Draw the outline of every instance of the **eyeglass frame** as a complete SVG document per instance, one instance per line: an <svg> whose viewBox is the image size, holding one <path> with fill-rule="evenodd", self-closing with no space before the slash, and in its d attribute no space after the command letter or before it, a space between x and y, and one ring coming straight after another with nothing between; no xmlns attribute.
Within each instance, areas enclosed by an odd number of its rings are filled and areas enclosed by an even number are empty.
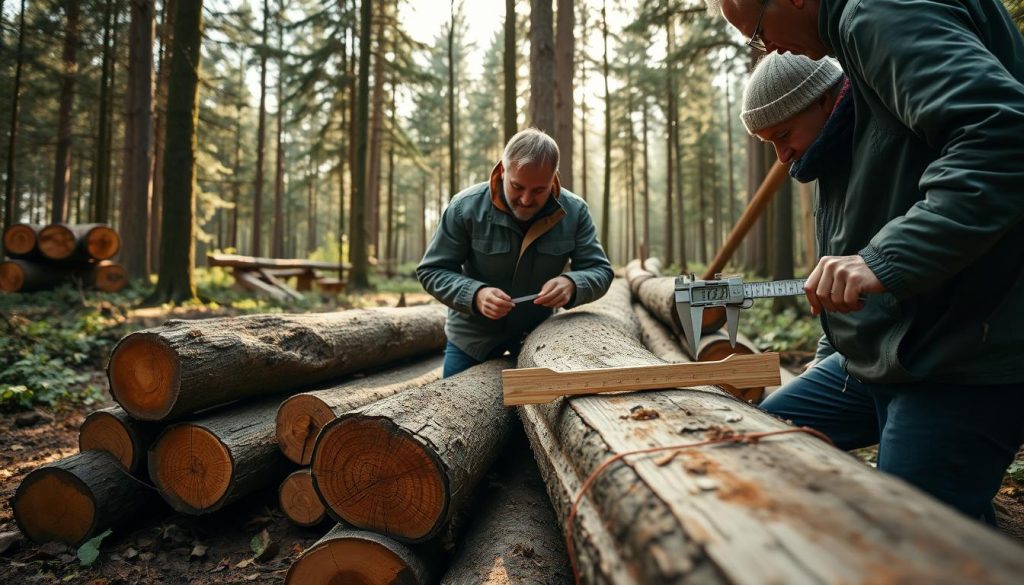
<svg viewBox="0 0 1024 585"><path fill-rule="evenodd" d="M768 5L770 0L763 0L761 9L752 36L746 41L746 45L751 48L758 50L762 52L767 52L767 48L763 39L762 22Z"/></svg>

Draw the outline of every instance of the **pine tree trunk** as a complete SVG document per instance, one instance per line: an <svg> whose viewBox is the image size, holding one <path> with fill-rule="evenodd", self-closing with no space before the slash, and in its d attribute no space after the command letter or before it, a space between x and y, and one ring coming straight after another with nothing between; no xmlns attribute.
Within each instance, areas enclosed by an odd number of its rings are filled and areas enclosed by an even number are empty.
<svg viewBox="0 0 1024 585"><path fill-rule="evenodd" d="M555 123L555 55L554 50L552 0L531 0L529 38L530 36L530 92L529 109L531 125L553 136L556 130Z"/></svg>
<svg viewBox="0 0 1024 585"><path fill-rule="evenodd" d="M603 48L603 69L605 122L604 143L604 178L602 196L602 211L601 240L606 250L610 250L611 210L610 194L611 184L611 98L609 88L608 34L607 13L607 0L604 0L601 11Z"/></svg>
<svg viewBox="0 0 1024 585"><path fill-rule="evenodd" d="M500 371L511 366L509 360L499 359L483 363L456 375L420 388L404 391L359 410L345 414L324 426L318 437L311 462L315 488L332 514L349 524L381 533L404 542L425 542L445 532L452 534L475 489L498 454L511 427L513 413L503 405Z"/></svg>
<svg viewBox="0 0 1024 585"><path fill-rule="evenodd" d="M282 402L276 416L276 437L280 449L289 460L302 465L309 465L317 436L324 425L344 413L367 405L402 391L423 386L440 378L442 358L434 356L374 373L317 390L304 392L290 397Z"/></svg>
<svg viewBox="0 0 1024 585"><path fill-rule="evenodd" d="M434 582L441 556L438 551L432 550L427 551L411 548L392 539L373 532L352 529L339 523L323 537L303 552L290 568L285 579L285 585L332 584L401 585L430 585Z"/></svg>
<svg viewBox="0 0 1024 585"><path fill-rule="evenodd" d="M256 163L253 204L251 254L255 256L262 256L261 235L263 223L262 212L266 142L266 119L267 115L266 104L267 52L270 14L269 7L269 0L263 0L263 11L260 56L260 91L258 115Z"/></svg>
<svg viewBox="0 0 1024 585"><path fill-rule="evenodd" d="M8 139L3 227L5 230L18 221L17 212L16 166L15 164L18 129L18 115L21 87L22 72L24 60L25 24L25 0L22 0L20 9L15 71L12 89L11 112Z"/></svg>
<svg viewBox="0 0 1024 585"><path fill-rule="evenodd" d="M503 68L504 85L503 112L504 143L507 143L518 130L516 100L517 96L516 87L516 25L515 8L516 0L505 0L504 39Z"/></svg>
<svg viewBox="0 0 1024 585"><path fill-rule="evenodd" d="M96 171L93 188L93 196L94 206L92 220L98 223L110 223L112 160L112 116L117 48L117 29L119 17L119 6L115 0L107 0L104 11L105 22L104 26L101 87L100 92L99 133L97 141L97 156Z"/></svg>
<svg viewBox="0 0 1024 585"><path fill-rule="evenodd" d="M197 148L198 97L202 24L202 0L178 0L175 24L167 107L167 138L164 173L166 194L163 212L160 262L157 286L149 303L182 302L195 298L194 268L195 246L195 159Z"/></svg>
<svg viewBox="0 0 1024 585"><path fill-rule="evenodd" d="M276 141L276 157L274 183L274 212L272 232L271 256L277 258L285 258L285 241L284 192L284 173L285 157L283 141L284 99L283 79L284 59L282 52L283 46L283 26L280 11L275 14L278 31L278 50L279 54L277 82Z"/></svg>
<svg viewBox="0 0 1024 585"><path fill-rule="evenodd" d="M680 451L673 463L656 464L664 453L632 456L597 475L582 499L572 525L573 556L586 583L781 583L885 580L895 574L908 583L935 580L1013 582L1024 568L1024 558L1017 544L946 507L899 480L874 470L814 437L796 434L718 448L702 447ZM546 405L520 407L519 411L559 518L567 518L582 484L608 457L643 448L689 444L731 432L741 433L785 430L786 423L709 387L558 400ZM550 367L557 370L664 364L640 344L639 324L630 308L628 287L618 281L600 301L551 317L526 338L518 367ZM635 406L657 413L657 417L632 417Z"/></svg>
<svg viewBox="0 0 1024 585"><path fill-rule="evenodd" d="M390 117L388 151L388 165L386 207L386 215L387 219L385 233L385 240L386 244L384 254L386 269L386 274L389 278L394 276L397 265L397 260L395 254L395 244L394 240L395 234L394 224L395 218L395 194L394 190L395 174L395 141L397 137L398 129L396 119L396 84L392 82L392 93L390 103Z"/></svg>
<svg viewBox="0 0 1024 585"><path fill-rule="evenodd" d="M232 174L232 199L233 205L229 235L229 246L235 249L237 254L240 248L239 235L239 220L241 200L241 154L242 132L242 109L246 106L242 95L239 95L235 108L235 132L234 155ZM245 87L245 74L246 68L244 58L244 53L240 50L239 61L239 74L238 87Z"/></svg>
<svg viewBox="0 0 1024 585"><path fill-rule="evenodd" d="M79 429L79 448L81 452L92 450L104 451L113 455L128 472L136 475L145 473L146 454L160 428L154 423L133 419L118 405L91 412L86 418Z"/></svg>
<svg viewBox="0 0 1024 585"><path fill-rule="evenodd" d="M149 235L150 245L150 271L159 270L159 261L163 208L164 178L163 174L166 139L166 116L171 54L173 47L173 35L174 19L178 0L167 0L163 4L163 14L160 29L160 43L161 49L156 84L156 101L154 111L154 149L152 173L153 181Z"/></svg>
<svg viewBox="0 0 1024 585"><path fill-rule="evenodd" d="M574 92L575 26L574 0L557 0L557 26L554 53L555 62L554 137L560 152L560 180L562 187L573 191L573 168L574 140L573 127L575 108L573 90Z"/></svg>
<svg viewBox="0 0 1024 585"><path fill-rule="evenodd" d="M152 186L152 93L153 71L152 65L153 25L155 6L154 0L130 0L131 7L126 128L126 149L120 208L121 230L125 245L121 259L130 278L146 278L149 274L150 243L148 235Z"/></svg>
<svg viewBox="0 0 1024 585"><path fill-rule="evenodd" d="M385 107L384 92L385 76L384 72L385 54L388 50L386 41L384 24L389 18L386 8L387 4L382 2L380 15L376 16L376 50L373 54L373 89L371 101L372 111L370 126L370 137L367 200L367 219L368 243L374 257L381 259L383 250L380 245L380 207L382 160L382 138L383 112ZM388 259L385 255L384 260Z"/></svg>
<svg viewBox="0 0 1024 585"><path fill-rule="evenodd" d="M642 154L643 160L643 179L642 196L644 209L642 219L642 252L639 257L643 262L651 252L650 215L650 200L649 183L650 177L649 164L648 102L646 94L643 98L642 120L643 146Z"/></svg>
<svg viewBox="0 0 1024 585"><path fill-rule="evenodd" d="M369 268L368 257L366 219L367 183L366 174L368 147L369 87L369 64L373 10L373 0L361 0L360 19L360 36L358 79L358 94L356 102L355 130L356 146L356 156L353 173L354 181L352 193L350 220L349 261L352 266L349 278L349 287L358 290L369 288L368 272Z"/></svg>
<svg viewBox="0 0 1024 585"><path fill-rule="evenodd" d="M66 21L61 82L57 128L56 160L52 194L52 208L51 223L67 222L70 197L72 158L72 113L75 91L75 82L77 74L77 52L79 41L79 28L80 6L79 0L65 0L63 4L66 17Z"/></svg>
<svg viewBox="0 0 1024 585"><path fill-rule="evenodd" d="M104 530L126 524L152 513L156 499L153 491L128 475L113 456L103 451L92 450L76 454L38 468L27 475L18 488L11 505L14 517L22 534L37 543L59 542L72 546L78 546Z"/></svg>
<svg viewBox="0 0 1024 585"><path fill-rule="evenodd" d="M458 158L457 143L457 116L456 103L457 99L456 68L454 49L456 14L455 0L451 0L450 9L450 16L448 40L448 90L447 94L449 127L448 138L448 149L449 159L448 163L449 175L449 197L454 196L458 191L458 173L457 162Z"/></svg>
<svg viewBox="0 0 1024 585"><path fill-rule="evenodd" d="M335 313L283 315L267 314L193 321L170 321L165 326L133 333L122 339L113 350L108 369L112 395L133 417L146 420L169 420L204 408L242 398L289 391L412 356L439 351L444 345L444 306L429 305L404 309L351 310Z"/></svg>
<svg viewBox="0 0 1024 585"><path fill-rule="evenodd" d="M728 183L728 223L730 230L737 220L735 205L736 195L734 177L734 156L732 122L732 102L730 98L731 82L731 78L727 72L726 83L726 99L727 113L726 117L727 155Z"/></svg>

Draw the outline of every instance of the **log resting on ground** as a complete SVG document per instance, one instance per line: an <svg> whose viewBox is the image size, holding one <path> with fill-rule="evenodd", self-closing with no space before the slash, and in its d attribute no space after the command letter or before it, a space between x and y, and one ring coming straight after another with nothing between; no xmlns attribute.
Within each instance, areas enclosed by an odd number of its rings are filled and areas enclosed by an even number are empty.
<svg viewBox="0 0 1024 585"><path fill-rule="evenodd" d="M791 434L748 443L686 449L665 466L654 462L663 455L633 456L609 466L583 498L572 532L576 559L586 583L849 583L880 582L952 583L971 582L1015 583L1024 570L1024 547L961 515L900 480L876 471L822 441L806 434ZM724 393L699 388L574 398L519 410L560 521L564 522L584 479L611 456L637 449L693 443L729 434L789 429L784 423ZM617 281L606 296L594 303L552 317L526 338L518 366L564 370L664 363L641 345L627 285Z"/></svg>
<svg viewBox="0 0 1024 585"><path fill-rule="evenodd" d="M132 419L119 405L91 412L79 428L79 451L100 450L110 453L132 474L138 474L145 471L147 451L153 440L159 432L158 426L154 423Z"/></svg>
<svg viewBox="0 0 1024 585"><path fill-rule="evenodd" d="M434 583L439 557L436 551L425 551L410 547L380 534L350 528L339 523L322 538L306 550L290 567L285 580L285 585L429 585Z"/></svg>
<svg viewBox="0 0 1024 585"><path fill-rule="evenodd" d="M42 226L24 223L19 223L8 226L3 233L3 251L8 257L16 259L37 259L42 257L37 248L38 238L38 232Z"/></svg>
<svg viewBox="0 0 1024 585"><path fill-rule="evenodd" d="M315 440L321 428L328 422L347 411L355 409L410 388L422 386L440 379L443 357L431 356L389 369L369 374L365 377L350 380L324 388L294 395L282 402L276 417L276 436L280 449L289 460L302 465L309 465Z"/></svg>
<svg viewBox="0 0 1024 585"><path fill-rule="evenodd" d="M670 327L682 339L682 331L675 304L675 277L659 277L645 278L641 276L637 277L640 281L636 288L635 295L646 308L661 321ZM725 323L725 315L724 311L708 309L704 311L702 333L708 333L719 330Z"/></svg>
<svg viewBox="0 0 1024 585"><path fill-rule="evenodd" d="M18 488L12 502L13 515L22 533L30 539L38 543L54 541L76 546L103 531L131 521L152 511L158 500L153 490L131 477L116 459L106 451L90 450L35 469L27 475Z"/></svg>
<svg viewBox="0 0 1024 585"><path fill-rule="evenodd" d="M121 243L118 233L109 226L101 224L83 224L79 225L57 224L50 224L38 231L38 247L43 256L52 260L67 261L83 261L108 259L116 255L120 248Z"/></svg>
<svg viewBox="0 0 1024 585"><path fill-rule="evenodd" d="M478 490L485 495L474 512L472 522L456 548L456 555L442 581L441 585L566 585L572 582L561 529L554 515L527 441L516 423L515 440L511 441L494 465L494 473L488 476L485 488Z"/></svg>
<svg viewBox="0 0 1024 585"><path fill-rule="evenodd" d="M0 262L0 292L30 292L50 289L65 283L79 281L85 286L107 292L117 292L127 284L127 274L121 265L105 260L97 263L75 264L17 259Z"/></svg>
<svg viewBox="0 0 1024 585"><path fill-rule="evenodd" d="M509 359L496 359L473 367L459 374L418 388L404 391L363 408L343 415L324 426L313 449L312 468L315 488L330 512L343 521L356 527L380 532L404 542L424 542L444 532L446 537L452 537L454 523L466 506L476 486L500 451L510 428L513 412L503 406L500 371L513 366Z"/></svg>
<svg viewBox="0 0 1024 585"><path fill-rule="evenodd" d="M203 514L215 511L245 495L265 486L278 484L288 472L288 462L280 452L275 440L275 415L283 397L271 397L239 405L232 405L190 420L166 426L149 451L148 466L150 476L164 498L177 511L189 514Z"/></svg>
<svg viewBox="0 0 1024 585"><path fill-rule="evenodd" d="M123 338L114 349L107 369L113 397L133 417L145 420L169 420L205 408L243 398L286 392L406 358L441 351L445 344L444 325L446 310L441 304L415 307L352 310L333 313L284 315L270 314L188 321L173 320L161 327L133 333Z"/></svg>

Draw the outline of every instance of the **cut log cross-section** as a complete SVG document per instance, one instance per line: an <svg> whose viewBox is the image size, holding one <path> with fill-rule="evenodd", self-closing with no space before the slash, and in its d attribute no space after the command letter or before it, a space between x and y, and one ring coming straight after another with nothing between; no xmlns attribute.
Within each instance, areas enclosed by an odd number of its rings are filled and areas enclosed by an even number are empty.
<svg viewBox="0 0 1024 585"><path fill-rule="evenodd" d="M104 260L90 266L86 275L86 282L91 286L103 292L117 292L123 289L128 283L128 277L127 272L122 265L108 260Z"/></svg>
<svg viewBox="0 0 1024 585"><path fill-rule="evenodd" d="M40 264L24 260L7 260L0 263L0 291L11 293L16 292L30 292L49 289L71 280L75 273L74 268L63 266L55 266Z"/></svg>
<svg viewBox="0 0 1024 585"><path fill-rule="evenodd" d="M343 413L366 405L407 389L419 387L438 380L441 376L442 357L433 356L391 369L374 373L322 389L297 394L285 400L279 408L276 419L276 436L280 449L289 460L302 465L309 465L317 435L323 426Z"/></svg>
<svg viewBox="0 0 1024 585"><path fill-rule="evenodd" d="M116 255L120 248L121 242L117 232L108 226L100 224L69 225L63 224L50 224L40 230L38 236L38 247L43 256L51 260L68 261L72 260L83 261L108 259Z"/></svg>
<svg viewBox="0 0 1024 585"><path fill-rule="evenodd" d="M3 251L8 257L13 258L34 259L41 256L38 252L37 248L38 238L37 233L41 226L22 223L18 223L7 227L3 233Z"/></svg>
<svg viewBox="0 0 1024 585"><path fill-rule="evenodd" d="M406 542L424 542L440 534L465 507L473 491L500 450L511 424L512 412L502 405L500 371L511 366L510 360L499 359L486 362L456 375L417 389L406 390L356 411L345 414L325 425L316 442L312 460L314 486L330 512L343 521L359 528L377 531Z"/></svg>
<svg viewBox="0 0 1024 585"><path fill-rule="evenodd" d="M234 406L185 422L176 423L165 428L149 451L148 466L150 476L164 498L175 510L190 514L203 514L215 511L262 487L278 484L287 473L287 462L278 449L274 434L274 419L281 397L270 397L238 406Z"/></svg>
<svg viewBox="0 0 1024 585"><path fill-rule="evenodd" d="M439 556L435 551L421 552L380 534L361 530L354 530L339 524L304 552L289 569L285 581L286 585L428 585L434 583Z"/></svg>
<svg viewBox="0 0 1024 585"><path fill-rule="evenodd" d="M439 304L397 309L387 308L343 311L336 313L282 315L258 315L191 321L169 321L165 326L130 334L115 346L108 368L111 391L118 403L135 418L146 420L169 420L208 407L247 397L286 392L399 360L441 351L445 342L444 332L445 308Z"/></svg>
<svg viewBox="0 0 1024 585"><path fill-rule="evenodd" d="M313 488L311 472L307 467L293 472L287 476L281 484L278 492L280 509L291 521L299 526L308 527L316 526L326 519L326 509Z"/></svg>
<svg viewBox="0 0 1024 585"><path fill-rule="evenodd" d="M98 533L149 513L158 500L152 490L130 477L115 458L104 451L93 450L80 453L36 469L29 473L18 488L12 503L14 517L21 531L31 540L41 543L54 541L77 546Z"/></svg>
<svg viewBox="0 0 1024 585"><path fill-rule="evenodd" d="M805 434L791 434L758 442L682 450L672 462L659 466L660 456L631 456L596 475L580 503L571 529L573 550L584 583L705 583L974 582L1013 583L1024 570L1024 547L946 507L903 482L876 471L822 441ZM612 456L652 447L676 447L727 435L788 429L784 423L728 395L706 389L685 389L564 399L545 405L518 408L559 518L567 519L584 481ZM620 281L598 302L555 316L539 326L525 341L518 365L562 370L664 363L639 344L639 327L629 306L629 288Z"/></svg>
<svg viewBox="0 0 1024 585"><path fill-rule="evenodd" d="M111 453L130 473L137 474L145 469L147 450L159 431L158 427L152 423L133 419L117 405L90 413L79 428L79 447L82 452L90 450L100 450Z"/></svg>

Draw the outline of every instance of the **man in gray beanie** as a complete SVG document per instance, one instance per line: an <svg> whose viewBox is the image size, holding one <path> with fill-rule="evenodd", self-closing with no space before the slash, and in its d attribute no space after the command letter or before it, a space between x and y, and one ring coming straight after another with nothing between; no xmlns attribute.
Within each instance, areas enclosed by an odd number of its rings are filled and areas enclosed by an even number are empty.
<svg viewBox="0 0 1024 585"><path fill-rule="evenodd" d="M972 517L994 522L991 500L1024 437L1024 240L1024 40L999 0L712 0L729 22L749 38L748 45L767 52L786 51L816 58L834 54L849 77L856 119L852 127L851 171L840 215L842 227L825 226L829 248L809 277L805 289L814 313L827 312L828 336L839 355L840 367L827 385L837 398L853 388L869 397L875 407L858 413L862 440L879 440L878 468L903 478ZM825 427L851 421L851 412L837 420L835 412L797 403L783 415L799 424Z"/></svg>

